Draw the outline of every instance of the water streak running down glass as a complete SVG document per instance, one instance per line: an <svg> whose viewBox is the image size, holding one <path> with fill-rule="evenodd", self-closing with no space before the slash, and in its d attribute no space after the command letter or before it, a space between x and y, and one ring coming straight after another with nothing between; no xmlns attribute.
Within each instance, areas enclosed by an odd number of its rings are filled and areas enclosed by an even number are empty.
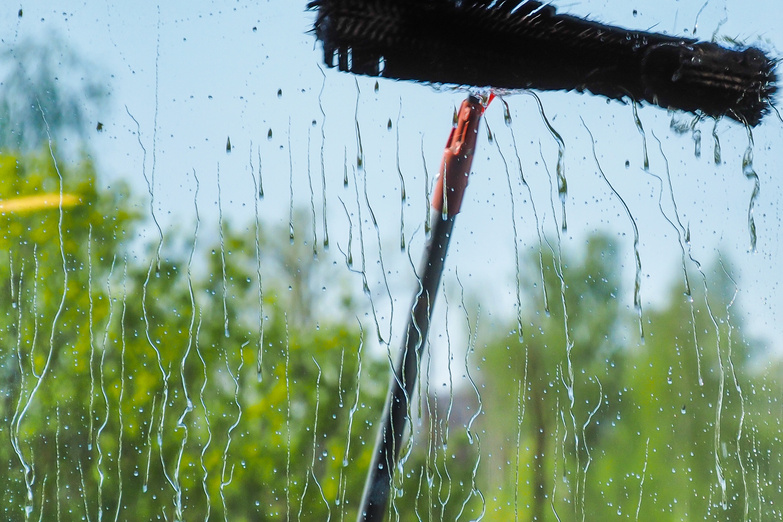
<svg viewBox="0 0 783 522"><path fill-rule="evenodd" d="M2 231L0 341L0 453L8 471L0 477L7 520L107 519L354 520L391 374L422 276L418 262L431 231L432 201L447 124L467 93L463 89L348 75L323 66L306 2L272 1L258 5L75 3L17 6L0 23L0 224ZM469 185L453 235L389 498L389 520L520 520L774 520L783 517L781 491L781 294L781 181L776 174L783 141L783 122L775 109L750 131L737 122L571 93L512 91L486 110ZM606 2L551 2L559 12L618 26L782 54L779 3L765 0L748 9L740 0Z"/></svg>

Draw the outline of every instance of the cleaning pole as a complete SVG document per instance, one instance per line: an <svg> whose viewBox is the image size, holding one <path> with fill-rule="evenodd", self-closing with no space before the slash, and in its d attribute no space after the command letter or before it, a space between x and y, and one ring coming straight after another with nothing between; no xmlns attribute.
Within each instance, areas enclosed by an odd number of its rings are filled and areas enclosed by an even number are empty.
<svg viewBox="0 0 783 522"><path fill-rule="evenodd" d="M434 304L456 216L460 209L474 154L480 121L486 105L476 96L469 95L459 109L456 125L452 129L447 142L440 169L433 193L432 206L433 210L431 234L426 246L420 274L420 287L414 298L402 349L390 383L387 401L381 418L381 422L358 516L359 522L384 520L393 478L398 459L423 352L425 346Z"/></svg>

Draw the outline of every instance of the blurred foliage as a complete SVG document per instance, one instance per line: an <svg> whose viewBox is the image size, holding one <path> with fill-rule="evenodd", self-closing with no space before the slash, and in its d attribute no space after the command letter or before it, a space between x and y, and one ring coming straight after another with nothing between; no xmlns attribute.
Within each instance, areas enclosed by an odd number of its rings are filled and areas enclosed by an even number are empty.
<svg viewBox="0 0 783 522"><path fill-rule="evenodd" d="M97 192L94 168L88 158L67 166L47 147L36 153L0 155L0 200L43 194L71 194L79 200L75 206L0 215L2 249L0 317L0 463L10 471L0 477L6 518L81 519L101 516L140 519L226 518L233 520L323 519L355 516L388 378L388 360L363 353L365 337L348 297L324 296L315 281L330 277L333 293L339 290L339 276L326 275L306 244L289 245L284 231L258 230L258 253L254 225L239 232L226 224L222 244L201 245L195 232L176 253L150 244L146 255L134 256L129 249L142 219L126 186ZM730 267L719 264L689 276L694 291L689 298L675 285L665 306L644 311L645 344L638 343L639 320L619 289L620 255L615 241L596 235L581 256L543 257L549 311L542 310L536 272L528 277L522 342L513 325L503 335L470 328L469 378L446 395L425 387L413 406L414 438L404 449L390 510L393 519L508 519L512 513L524 520L636 518L643 520L715 519L776 518L780 501L780 372L755 343L743 338ZM314 309L331 308L330 322L314 322ZM262 347L262 374L257 373L258 347ZM453 362L454 372L466 373L463 363ZM522 263L537 266L537 256ZM339 300L337 309L323 299Z"/></svg>
<svg viewBox="0 0 783 522"><path fill-rule="evenodd" d="M4 73L2 83L3 95L0 101L0 148L8 150L21 150L27 152L35 150L52 136L70 135L78 143L88 130L97 126L98 122L88 123L88 114L92 111L102 109L109 92L108 84L100 79L100 69L76 54L55 35L50 35L45 44L34 40L25 40L11 47L0 56L0 72Z"/></svg>
<svg viewBox="0 0 783 522"><path fill-rule="evenodd" d="M99 517L256 520L352 518L359 501L388 379L388 360L365 352L364 341L375 334L362 331L350 298L339 296L340 276L327 273L306 244L288 245L286 231L225 226L222 244L201 244L196 230L180 249L152 246L140 257L129 250L142 219L126 186L98 192L94 168L88 157L66 166L48 146L36 153L0 155L0 200L45 194L71 194L79 204L0 214L4 260L0 265L0 340L0 464L10 471L0 476L7 520ZM528 277L522 342L514 326L486 333L466 314L470 330L467 368L454 357L453 371L467 377L446 395L426 386L412 406L414 436L404 449L390 509L392 519L508 519L513 514L523 520L599 520L620 517L647 520L777 518L780 502L780 372L755 343L743 338L730 267L717 263L703 273L688 274L694 291L689 298L675 285L665 306L644 311L645 344L639 344L639 320L619 289L620 255L615 241L596 235L581 256L543 256L549 311L543 311L537 271ZM328 296L315 282L331 279ZM257 373L259 345L262 350L262 374ZM537 255L522 264L537 267Z"/></svg>
<svg viewBox="0 0 783 522"><path fill-rule="evenodd" d="M85 101L99 106L103 91L87 73L77 87L68 86L52 71L63 64L77 71L83 66L75 57L23 43L11 54L0 109L0 200L19 204L0 208L0 452L2 507L6 520L160 519L319 520L353 518L362 490L389 377L387 354L368 353L376 332L363 331L352 291L304 243L288 244L288 232L252 226L236 230L226 223L220 243L201 244L197 229L137 255L132 246L144 224L133 195L121 184L98 191L94 166L87 155L65 163L49 136L85 132ZM392 520L539 520L773 520L782 518L780 366L744 335L729 266L719 263L689 277L692 295L673 285L665 304L643 312L644 344L639 343L639 320L619 286L622 256L614 239L595 235L581 254L542 254L548 309L543 310L540 275L535 269L524 284L523 339L513 324L482 328L477 307L466 307L467 341L460 346L446 335L453 387L442 394L426 383L412 403L412 436L403 450L389 509ZM538 269L538 253L520 263ZM329 292L325 294L316 282L329 279Z"/></svg>
<svg viewBox="0 0 783 522"><path fill-rule="evenodd" d="M10 471L0 477L7 520L23 520L27 506L30 518L67 519L102 516L146 520L163 516L180 520L188 513L240 520L276 520L295 516L300 509L307 518L324 519L359 501L366 468L374 435L371 430L385 389L373 385L386 365L365 357L360 375L358 364L364 338L358 323L344 322L303 326L310 319L286 295L287 277L269 278L260 303L254 233L225 231L225 289L219 245L193 251L196 258L207 255L208 268L197 275L186 255L156 258L153 244L146 261L128 253L139 220L127 190L96 193L94 168L88 161L56 171L49 150L34 155L0 155L0 199L60 190L79 195L79 206L0 216L5 261L0 264L0 280L6 297L0 300L1 363L0 461ZM269 245L264 235L259 240L265 272L299 274L314 270L311 250L294 259L296 267L278 265L280 245ZM260 377L255 369L263 321L263 371ZM314 303L314 290L305 284L304 297ZM362 381L366 385L357 404L357 387Z"/></svg>
<svg viewBox="0 0 783 522"><path fill-rule="evenodd" d="M743 337L741 315L734 300L736 289L728 263L715 262L712 267L688 275L693 294L684 296L682 282L673 286L664 305L643 312L645 343L639 343L639 317L620 296L618 244L608 237L591 237L582 258L545 256L544 270L550 305L549 314L540 309L541 295L528 295L525 338L521 344L512 326L507 336L490 340L482 347L481 383L483 387L485 444L492 448L495 460L507 465L481 467L489 513L518 513L521 520L606 520L610 519L657 520L770 520L780 518L781 434L780 365L763 352L761 345ZM498 404L515 405L513 414ZM540 277L531 273L528 288ZM537 266L537 259L530 258L525 266Z"/></svg>

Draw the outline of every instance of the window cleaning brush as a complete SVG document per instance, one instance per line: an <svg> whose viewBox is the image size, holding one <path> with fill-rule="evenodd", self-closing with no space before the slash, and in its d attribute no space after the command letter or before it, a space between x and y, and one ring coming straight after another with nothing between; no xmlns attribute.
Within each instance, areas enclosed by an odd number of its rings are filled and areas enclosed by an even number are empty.
<svg viewBox="0 0 783 522"><path fill-rule="evenodd" d="M726 116L752 126L757 125L768 111L776 88L775 61L755 47L726 48L715 43L649 32L628 30L557 13L554 6L531 0L312 0L308 7L318 10L313 32L323 45L325 65L351 73L404 80L494 88L504 90L520 89L586 91L613 99L628 99L715 117Z"/></svg>

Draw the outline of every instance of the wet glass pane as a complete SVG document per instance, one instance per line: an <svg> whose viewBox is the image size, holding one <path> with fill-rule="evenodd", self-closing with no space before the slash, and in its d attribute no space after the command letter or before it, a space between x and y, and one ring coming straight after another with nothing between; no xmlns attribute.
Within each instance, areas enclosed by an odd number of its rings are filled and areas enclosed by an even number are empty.
<svg viewBox="0 0 783 522"><path fill-rule="evenodd" d="M426 252L443 216L433 205L443 153L468 88L351 74L324 64L324 53L312 30L317 14L303 2L270 1L258 3L23 3L8 9L0 24L0 437L2 508L6 520L339 520L356 519L401 349L422 325L408 326L427 281ZM758 126L745 126L730 115L721 118L577 92L501 89L482 115L465 197L453 223L440 283L424 304L433 307L403 430L386 511L388 520L772 520L780 518L782 458L781 435L781 219L779 162L783 137L776 96ZM618 26L782 55L778 2L607 1L550 3L558 12ZM500 68L498 42L473 38L461 36ZM574 82L596 83L590 73Z"/></svg>

